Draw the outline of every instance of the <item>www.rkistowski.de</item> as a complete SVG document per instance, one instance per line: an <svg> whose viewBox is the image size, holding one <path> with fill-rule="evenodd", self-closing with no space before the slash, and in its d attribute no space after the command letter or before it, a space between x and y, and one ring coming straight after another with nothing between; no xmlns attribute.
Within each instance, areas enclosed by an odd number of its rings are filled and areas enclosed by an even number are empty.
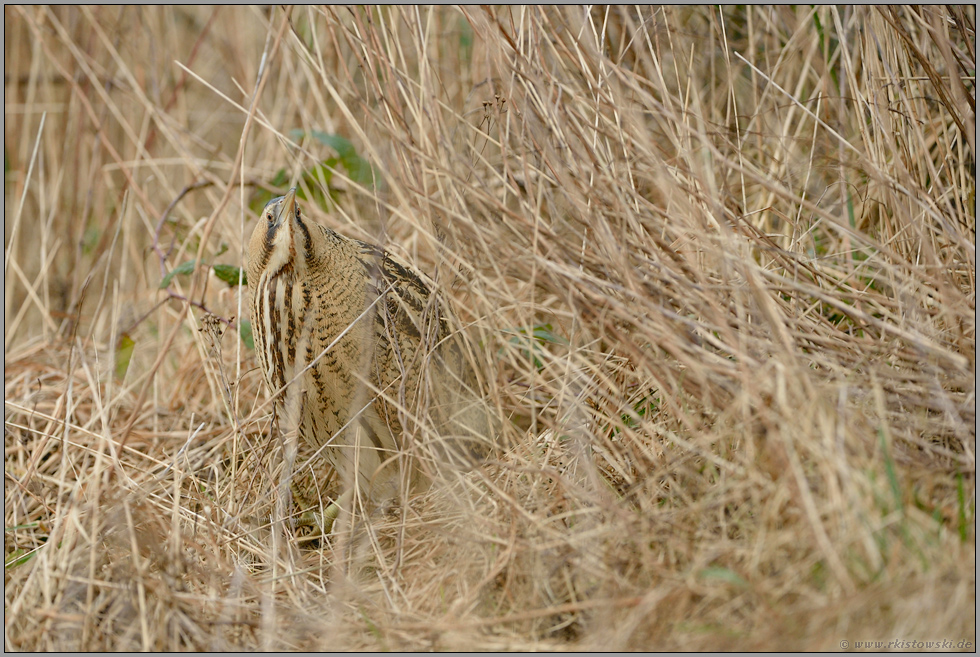
<svg viewBox="0 0 980 657"><path fill-rule="evenodd" d="M967 640L954 641L945 639L924 641L918 640L866 641L857 641L851 642L844 640L840 642L840 647L844 649L907 650L911 649L924 650L950 650L954 649L965 650L975 650L974 642Z"/></svg>

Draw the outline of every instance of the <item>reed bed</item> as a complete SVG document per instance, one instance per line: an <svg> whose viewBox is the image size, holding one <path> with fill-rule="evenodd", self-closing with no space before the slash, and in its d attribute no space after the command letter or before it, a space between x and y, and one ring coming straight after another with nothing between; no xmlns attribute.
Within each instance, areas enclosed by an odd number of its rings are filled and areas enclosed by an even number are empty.
<svg viewBox="0 0 980 657"><path fill-rule="evenodd" d="M5 648L9 650L837 650L875 641L976 650L976 382L975 7L316 8L7 6L5 10L5 439ZM487 464L396 508L341 524L329 537L298 536L288 483L304 481L326 499L340 493L334 475L312 454L291 454L288 427L273 426L271 405L254 357L238 267L261 204L296 184L307 216L347 235L382 244L434 278L471 334L487 396L504 429Z"/></svg>

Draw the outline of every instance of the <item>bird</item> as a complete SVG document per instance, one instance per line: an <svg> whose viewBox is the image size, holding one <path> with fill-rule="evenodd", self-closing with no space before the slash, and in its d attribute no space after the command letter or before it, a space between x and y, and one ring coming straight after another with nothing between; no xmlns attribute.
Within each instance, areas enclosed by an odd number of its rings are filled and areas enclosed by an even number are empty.
<svg viewBox="0 0 980 657"><path fill-rule="evenodd" d="M453 313L431 280L380 246L347 237L307 218L298 204L296 187L267 203L251 236L244 256L253 334L258 363L278 408L288 413L301 441L321 452L348 489L340 499L348 502L355 493L371 505L385 505L395 499L406 483L410 488L449 469L470 468L487 457L495 432L495 422L480 392L479 379L471 362L469 346ZM337 501L328 509L325 533L339 511Z"/></svg>

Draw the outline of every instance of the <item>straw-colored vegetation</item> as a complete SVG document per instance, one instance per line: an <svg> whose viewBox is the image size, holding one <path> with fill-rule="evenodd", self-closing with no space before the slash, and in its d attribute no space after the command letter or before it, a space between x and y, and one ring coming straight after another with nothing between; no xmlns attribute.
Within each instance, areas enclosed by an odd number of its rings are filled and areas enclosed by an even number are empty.
<svg viewBox="0 0 980 657"><path fill-rule="evenodd" d="M838 649L843 641L951 641L951 648L975 648L976 383L975 14L974 7L466 8L7 7L5 11L4 380L5 648L19 650ZM299 535L289 483L306 486L326 502L342 491L322 459L295 452L289 426L276 427L250 342L239 272L244 245L264 201L298 183L307 216L349 236L382 244L437 280L480 353L487 398L505 427L486 465L383 511L341 520L328 538Z"/></svg>

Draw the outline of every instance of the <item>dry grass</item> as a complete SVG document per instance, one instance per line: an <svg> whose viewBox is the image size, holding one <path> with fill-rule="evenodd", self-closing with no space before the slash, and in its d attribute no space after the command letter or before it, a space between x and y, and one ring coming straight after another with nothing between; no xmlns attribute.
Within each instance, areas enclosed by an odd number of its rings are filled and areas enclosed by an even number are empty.
<svg viewBox="0 0 980 657"><path fill-rule="evenodd" d="M837 649L841 640L975 641L975 283L975 9L842 8L420 9L89 8L5 7L5 648L14 650ZM257 203L299 180L308 215L349 235L383 243L437 278L482 346L490 401L509 422L493 460L452 487L438 487L391 512L344 524L317 545L298 542L284 486L291 470L335 495L334 481L270 430L270 406L252 352L238 336L242 289L219 280L210 266L160 282L185 261L238 266ZM350 139L356 153L339 153L313 131ZM366 160L379 172L376 186L357 164Z"/></svg>

